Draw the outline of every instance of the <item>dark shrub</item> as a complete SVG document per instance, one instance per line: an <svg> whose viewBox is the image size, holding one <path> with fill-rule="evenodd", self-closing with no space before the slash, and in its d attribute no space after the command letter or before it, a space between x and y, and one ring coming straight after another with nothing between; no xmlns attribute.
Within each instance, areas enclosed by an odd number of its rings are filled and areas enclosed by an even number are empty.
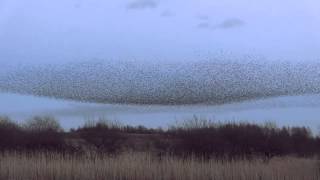
<svg viewBox="0 0 320 180"><path fill-rule="evenodd" d="M20 127L9 119L10 118L4 117L0 117L0 150L11 149L15 149L19 146L21 145L23 138L24 138L23 133Z"/></svg>
<svg viewBox="0 0 320 180"><path fill-rule="evenodd" d="M25 147L28 149L34 150L38 149L53 150L62 150L65 148L65 144L61 126L59 125L58 121L51 117L41 117L37 116L33 118L28 120L24 126L24 130L26 135L25 140Z"/></svg>
<svg viewBox="0 0 320 180"><path fill-rule="evenodd" d="M80 135L81 139L82 138L92 145L94 146L101 152L115 153L120 151L122 144L125 139L125 137L119 124L117 123L112 122L103 120L98 121L100 122L95 122L91 121L90 123L86 123L86 126L75 131Z"/></svg>
<svg viewBox="0 0 320 180"><path fill-rule="evenodd" d="M313 154L314 146L314 140L312 137L311 132L309 129L305 128L298 128L296 127L291 129L291 137L293 152L300 156L308 156Z"/></svg>
<svg viewBox="0 0 320 180"><path fill-rule="evenodd" d="M36 116L28 120L27 121L24 126L24 127L27 131L38 132L50 131L57 132L61 132L63 131L58 121L52 117L48 116L42 116L44 117L38 116Z"/></svg>

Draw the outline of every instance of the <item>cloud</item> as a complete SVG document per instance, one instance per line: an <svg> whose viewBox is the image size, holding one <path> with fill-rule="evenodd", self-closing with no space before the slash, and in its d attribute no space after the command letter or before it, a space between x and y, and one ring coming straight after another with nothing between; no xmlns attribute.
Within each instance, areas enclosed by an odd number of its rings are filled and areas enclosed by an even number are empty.
<svg viewBox="0 0 320 180"><path fill-rule="evenodd" d="M74 2L74 6L73 4L74 8L81 8L82 6L82 2L83 4L82 0L77 0L75 1Z"/></svg>
<svg viewBox="0 0 320 180"><path fill-rule="evenodd" d="M244 26L245 24L246 23L242 20L237 18L229 18L231 19L227 19L220 23L214 26L213 29L228 29Z"/></svg>
<svg viewBox="0 0 320 180"><path fill-rule="evenodd" d="M210 28L210 24L207 22L202 22L198 24L197 27L198 28L202 29L206 29Z"/></svg>
<svg viewBox="0 0 320 180"><path fill-rule="evenodd" d="M131 2L127 5L127 9L138 10L146 9L155 8L158 6L157 2L153 0L136 0Z"/></svg>
<svg viewBox="0 0 320 180"><path fill-rule="evenodd" d="M166 10L162 12L161 15L163 17L170 17L175 16L175 12L174 14L173 12L169 10Z"/></svg>
<svg viewBox="0 0 320 180"><path fill-rule="evenodd" d="M223 21L217 24L213 25L211 25L209 20L209 16L203 15L199 16L196 17L200 20L197 26L197 28L204 29L210 29L214 30L219 29L230 29L240 27L245 25L245 22L243 20L236 18L230 18Z"/></svg>
<svg viewBox="0 0 320 180"><path fill-rule="evenodd" d="M210 19L208 15L199 15L198 14L197 19L206 21Z"/></svg>

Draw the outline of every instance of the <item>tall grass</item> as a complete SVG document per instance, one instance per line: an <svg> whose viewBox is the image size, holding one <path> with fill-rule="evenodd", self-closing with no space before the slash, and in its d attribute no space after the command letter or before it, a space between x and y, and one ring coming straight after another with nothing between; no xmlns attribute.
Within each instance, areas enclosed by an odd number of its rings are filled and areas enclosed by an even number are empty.
<svg viewBox="0 0 320 180"><path fill-rule="evenodd" d="M0 178L8 180L96 180L109 179L107 180L119 179L124 180L128 179L135 180L173 180L177 179L186 180L204 179L225 180L316 180L320 179L319 162L314 159L295 158L291 157L273 158L267 163L260 159L250 160L239 160L229 161L211 159L209 160L201 160L197 158L180 159L176 157L166 156L160 159L148 153L131 153L127 152L117 156L112 156L91 154L78 156L54 153L38 153L32 154L11 152L2 154L0 164Z"/></svg>

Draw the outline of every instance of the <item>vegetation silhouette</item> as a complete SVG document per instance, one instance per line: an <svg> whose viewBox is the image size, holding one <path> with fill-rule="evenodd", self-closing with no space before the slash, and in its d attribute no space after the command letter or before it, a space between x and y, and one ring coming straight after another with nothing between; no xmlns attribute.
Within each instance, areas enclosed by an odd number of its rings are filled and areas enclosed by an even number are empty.
<svg viewBox="0 0 320 180"><path fill-rule="evenodd" d="M131 148L134 151L136 146L141 151L152 151L157 153L159 157L169 154L181 157L185 157L194 156L208 159L213 157L217 158L242 159L252 159L256 157L261 157L267 160L273 157L287 156L308 157L312 157L319 154L320 150L320 137L313 135L310 129L305 127L278 127L274 124L268 123L261 125L246 123L219 123L197 118L172 126L167 129L151 129L141 126L126 126L109 121L102 121L87 123L83 126L65 133L54 118L48 117L35 117L29 120L24 124L18 125L6 117L2 117L0 121L0 151L12 150L27 151L51 151L64 152L85 153L89 148L99 153L116 154Z"/></svg>

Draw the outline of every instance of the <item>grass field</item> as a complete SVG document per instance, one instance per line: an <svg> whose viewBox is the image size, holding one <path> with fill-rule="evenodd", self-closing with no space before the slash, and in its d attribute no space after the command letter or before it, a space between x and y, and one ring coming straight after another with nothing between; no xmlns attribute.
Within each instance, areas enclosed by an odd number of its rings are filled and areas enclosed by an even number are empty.
<svg viewBox="0 0 320 180"><path fill-rule="evenodd" d="M53 153L38 153L34 154L20 153L2 153L0 164L0 178L8 180L100 180L105 179L110 180L115 179L124 180L128 179L147 180L171 180L175 179L188 180L200 179L229 180L320 180L319 162L314 159L309 159L289 157L274 158L267 162L259 159L251 160L242 160L228 161L211 159L209 160L201 160L194 158L182 159L166 156L159 159L158 157L148 153L131 153L127 152L117 156L113 156L90 154L78 156Z"/></svg>

